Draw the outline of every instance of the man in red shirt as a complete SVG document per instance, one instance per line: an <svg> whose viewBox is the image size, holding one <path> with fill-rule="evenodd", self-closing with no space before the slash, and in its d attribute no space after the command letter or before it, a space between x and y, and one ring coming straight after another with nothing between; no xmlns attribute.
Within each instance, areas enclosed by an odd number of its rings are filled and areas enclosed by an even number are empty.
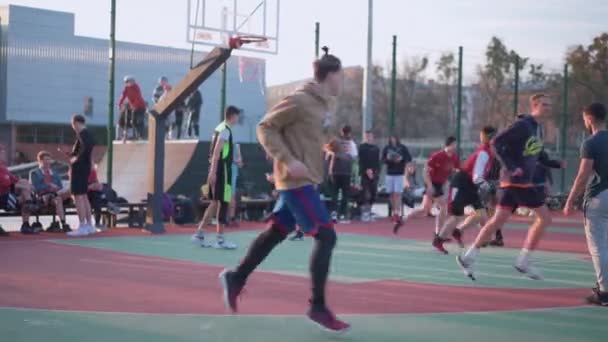
<svg viewBox="0 0 608 342"><path fill-rule="evenodd" d="M10 172L6 166L4 161L0 159L0 209L7 211L15 211L20 210L22 215L22 221L21 232L24 234L34 234L38 233L29 225L29 208L33 205L31 195L33 190L31 184L25 180L21 179ZM4 232L0 226L0 235Z"/></svg>
<svg viewBox="0 0 608 342"><path fill-rule="evenodd" d="M461 230L455 228L464 215L466 207L471 206L476 211L467 218L467 224L462 228L464 229L477 223L485 224L487 218L482 197L486 198L490 192L491 188L488 177L495 161L495 157L490 145L490 141L496 133L496 128L489 126L485 126L480 133L480 139L481 143L474 153L465 161L461 169L455 174L450 183L450 188L448 194L448 217L445 221L439 234L433 241L433 246L442 253L448 254L447 250L443 247L443 243L447 241L448 236L452 235L462 248L464 247Z"/></svg>
<svg viewBox="0 0 608 342"><path fill-rule="evenodd" d="M144 138L144 119L146 111L146 104L143 98L140 88L132 76L125 76L124 80L125 86L118 104L119 109L123 108L124 101L128 99L128 103L133 117L133 126L135 130L136 137L140 139Z"/></svg>
<svg viewBox="0 0 608 342"><path fill-rule="evenodd" d="M435 234L437 235L447 215L445 196L448 180L454 171L460 167L459 157L456 152L456 138L451 136L446 139L444 148L431 154L426 164L424 172L424 180L426 189L421 207L411 212L405 219L408 219L424 217L431 209L434 203L440 208L440 212L436 219L436 223ZM393 232L397 233L398 228Z"/></svg>

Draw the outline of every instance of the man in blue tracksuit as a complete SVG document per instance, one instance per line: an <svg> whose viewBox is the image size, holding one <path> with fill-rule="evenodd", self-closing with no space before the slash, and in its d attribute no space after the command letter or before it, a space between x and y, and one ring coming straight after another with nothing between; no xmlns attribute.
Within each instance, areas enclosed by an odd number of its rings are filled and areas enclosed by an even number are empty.
<svg viewBox="0 0 608 342"><path fill-rule="evenodd" d="M542 279L542 274L531 264L530 254L538 245L543 232L551 222L551 215L545 203L546 193L534 185L534 175L543 149L542 130L538 120L549 113L551 109L551 102L548 96L541 94L535 94L530 99L530 114L520 115L510 127L498 134L494 140L493 145L496 155L502 166L498 196L498 203L495 214L483 227L473 245L462 255L457 257L457 262L467 276L474 280L473 266L481 248L490 238L494 232L505 224L512 214L513 209L517 207L528 207L536 213L536 219L529 229L526 240L519 256L514 266L517 271L524 274L533 279Z"/></svg>

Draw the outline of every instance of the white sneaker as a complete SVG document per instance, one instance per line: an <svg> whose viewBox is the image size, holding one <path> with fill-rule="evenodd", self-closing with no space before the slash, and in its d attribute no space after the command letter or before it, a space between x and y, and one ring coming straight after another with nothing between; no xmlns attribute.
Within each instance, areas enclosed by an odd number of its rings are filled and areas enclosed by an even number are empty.
<svg viewBox="0 0 608 342"><path fill-rule="evenodd" d="M69 236L77 237L81 236L85 236L89 235L89 231L87 227L84 225L80 225L79 228L70 232L66 233Z"/></svg>
<svg viewBox="0 0 608 342"><path fill-rule="evenodd" d="M221 239L219 239L214 242L213 247L217 249L221 249L232 250L237 248L236 244L233 243L229 241Z"/></svg>
<svg viewBox="0 0 608 342"><path fill-rule="evenodd" d="M108 230L107 226L106 226L102 224L98 225L97 224L95 228L96 232L104 232L108 231Z"/></svg>
<svg viewBox="0 0 608 342"><path fill-rule="evenodd" d="M196 244L200 245L201 247L206 248L212 247L212 244L206 240L204 234L203 234L196 233L191 236L191 241Z"/></svg>
<svg viewBox="0 0 608 342"><path fill-rule="evenodd" d="M371 217L368 213L364 213L361 218L361 221L367 223L371 222Z"/></svg>
<svg viewBox="0 0 608 342"><path fill-rule="evenodd" d="M541 272L528 261L518 261L514 266L515 269L519 272L534 280L543 280L543 277Z"/></svg>
<svg viewBox="0 0 608 342"><path fill-rule="evenodd" d="M474 266L474 261L467 260L464 256L460 255L459 254L456 258L457 263L460 267L465 275L474 281L476 279L474 275L474 271L473 264Z"/></svg>
<svg viewBox="0 0 608 342"><path fill-rule="evenodd" d="M351 222L350 220L343 218L341 219L340 219L339 223L342 224L350 224Z"/></svg>
<svg viewBox="0 0 608 342"><path fill-rule="evenodd" d="M86 227L87 231L89 234L90 235L97 233L97 231L95 227L94 226L90 224L86 224Z"/></svg>

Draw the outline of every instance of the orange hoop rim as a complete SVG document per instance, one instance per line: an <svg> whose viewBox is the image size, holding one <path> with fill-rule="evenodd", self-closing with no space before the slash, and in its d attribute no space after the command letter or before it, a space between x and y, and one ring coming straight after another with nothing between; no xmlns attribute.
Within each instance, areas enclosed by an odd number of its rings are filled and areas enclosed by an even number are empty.
<svg viewBox="0 0 608 342"><path fill-rule="evenodd" d="M230 39L229 44L230 48L234 49L238 49L239 48L243 45L245 44L252 43L264 42L268 40L267 38L262 36L248 35L244 35L242 36L235 36L231 38Z"/></svg>

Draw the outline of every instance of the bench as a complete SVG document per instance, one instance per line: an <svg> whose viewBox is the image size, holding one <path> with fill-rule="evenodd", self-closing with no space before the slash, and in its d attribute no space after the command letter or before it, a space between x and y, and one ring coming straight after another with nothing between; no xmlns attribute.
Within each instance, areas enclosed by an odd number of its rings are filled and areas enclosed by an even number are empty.
<svg viewBox="0 0 608 342"><path fill-rule="evenodd" d="M127 215L127 224L129 228L143 228L145 225L145 220L147 205L146 203L115 203L114 205L120 209L119 215ZM117 227L119 222L118 217L110 211L107 205L101 206L101 222L109 227ZM30 215L36 218L36 222L39 222L39 217L44 216L51 216L54 223L56 220L56 214L46 208L44 208ZM71 204L64 207L65 214L66 216L77 215L75 205ZM0 210L0 217L21 217L21 212L8 212L4 210Z"/></svg>

